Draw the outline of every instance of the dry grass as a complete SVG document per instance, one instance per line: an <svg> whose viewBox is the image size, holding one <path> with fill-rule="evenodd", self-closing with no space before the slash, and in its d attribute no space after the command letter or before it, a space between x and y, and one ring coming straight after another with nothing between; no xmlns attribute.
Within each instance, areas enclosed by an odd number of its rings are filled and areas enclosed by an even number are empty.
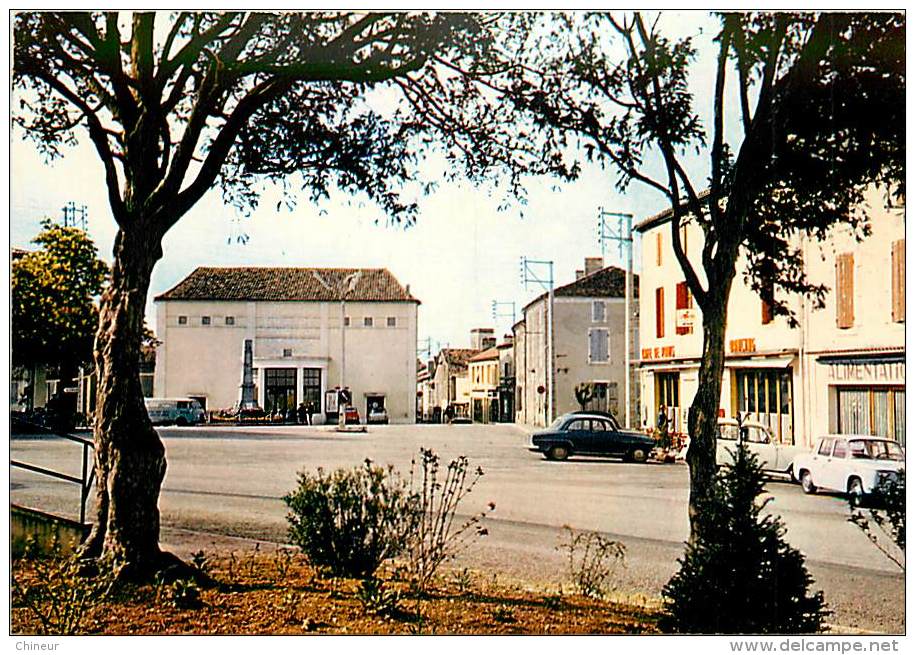
<svg viewBox="0 0 915 655"><path fill-rule="evenodd" d="M207 561L210 574L219 584L213 589L200 590L198 607L180 608L172 600L171 588L151 585L133 588L91 606L82 623L81 634L136 635L183 634L239 635L248 634L619 634L656 633L656 609L620 601L614 602L530 591L471 572L447 573L437 583L434 591L421 598L410 594L403 583L388 579L385 586L402 592L398 611L386 616L377 616L366 610L357 596L358 580L319 578L301 556L276 553L229 554ZM15 595L11 612L11 632L15 634L38 634L41 624ZM13 573L23 589L37 583L35 563L25 560L14 561Z"/></svg>

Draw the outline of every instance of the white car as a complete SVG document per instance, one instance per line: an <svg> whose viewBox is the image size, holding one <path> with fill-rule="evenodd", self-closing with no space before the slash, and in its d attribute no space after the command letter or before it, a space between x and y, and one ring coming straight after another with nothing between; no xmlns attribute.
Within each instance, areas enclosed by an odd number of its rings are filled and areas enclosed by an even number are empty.
<svg viewBox="0 0 915 655"><path fill-rule="evenodd" d="M794 478L792 465L796 457L807 451L803 447L779 443L773 436L768 427L761 423L753 421L745 421L740 426L735 419L721 418L718 422L719 431L716 450L716 463L720 466L734 462L731 454L736 447L739 435L751 453L755 454L762 469L766 472L787 475Z"/></svg>
<svg viewBox="0 0 915 655"><path fill-rule="evenodd" d="M898 470L905 468L904 451L897 442L868 436L846 435L834 435L820 438L813 451L797 457L793 464L795 473L805 493L812 494L819 488L846 493L856 502L869 493L884 479L896 476Z"/></svg>

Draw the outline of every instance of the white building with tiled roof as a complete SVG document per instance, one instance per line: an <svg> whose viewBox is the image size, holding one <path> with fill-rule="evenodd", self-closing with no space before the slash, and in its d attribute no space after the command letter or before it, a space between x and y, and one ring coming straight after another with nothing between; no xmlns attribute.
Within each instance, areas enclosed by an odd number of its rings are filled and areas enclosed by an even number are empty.
<svg viewBox="0 0 915 655"><path fill-rule="evenodd" d="M240 400L245 340L252 342L256 402L269 413L284 412L304 402L315 405L317 421L336 413L333 390L343 384L352 391L352 401L363 421L373 403L386 408L391 422L407 423L415 420L417 313L419 301L386 269L298 268L198 268L170 290L157 296L157 336L162 342L157 351L155 390L156 397L194 397L211 410L234 407Z"/></svg>

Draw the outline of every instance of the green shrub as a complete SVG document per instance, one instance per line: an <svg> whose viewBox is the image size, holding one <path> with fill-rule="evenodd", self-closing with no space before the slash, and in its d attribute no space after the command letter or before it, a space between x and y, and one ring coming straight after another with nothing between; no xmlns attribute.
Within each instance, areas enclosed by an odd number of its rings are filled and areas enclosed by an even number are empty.
<svg viewBox="0 0 915 655"><path fill-rule="evenodd" d="M391 616L398 612L401 596L400 591L386 587L385 582L375 577L363 579L356 592L356 596L366 613L381 616Z"/></svg>
<svg viewBox="0 0 915 655"><path fill-rule="evenodd" d="M780 518L761 513L768 501L757 501L765 489L762 470L753 454L741 443L732 455L734 461L718 472L710 498L703 504L701 529L696 543L687 545L686 554L679 560L681 567L662 590L667 610L659 625L663 631L687 633L771 634L814 633L820 631L827 615L821 591L809 596L808 591L813 581L805 566L804 556L784 540L785 529Z"/></svg>
<svg viewBox="0 0 915 655"><path fill-rule="evenodd" d="M292 542L299 546L315 567L335 575L363 578L371 578L383 562L402 553L418 521L416 508L407 483L391 468L378 467L366 460L363 466L349 470L339 469L328 475L320 468L316 474L301 472L298 477L298 488L283 498L288 507L289 535Z"/></svg>
<svg viewBox="0 0 915 655"><path fill-rule="evenodd" d="M854 524L863 532L877 549L904 571L905 567L905 519L906 515L905 470L900 469L895 476L883 478L869 497L869 506L866 511L856 505L854 499L850 499L851 511L849 521Z"/></svg>
<svg viewBox="0 0 915 655"><path fill-rule="evenodd" d="M621 543L607 538L597 532L586 531L578 532L567 526L563 526L567 534L566 540L556 548L567 552L568 573L577 592L586 597L597 598L604 596L617 566L625 561L625 546Z"/></svg>

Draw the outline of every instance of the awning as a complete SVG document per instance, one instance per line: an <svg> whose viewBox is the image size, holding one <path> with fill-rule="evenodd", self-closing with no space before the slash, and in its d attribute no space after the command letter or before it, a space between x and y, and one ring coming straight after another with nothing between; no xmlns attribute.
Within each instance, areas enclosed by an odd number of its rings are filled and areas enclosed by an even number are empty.
<svg viewBox="0 0 915 655"><path fill-rule="evenodd" d="M824 355L817 358L818 363L828 364L849 365L872 364L886 364L905 363L905 352L896 352L894 353L873 353L857 355L844 354L840 355Z"/></svg>
<svg viewBox="0 0 915 655"><path fill-rule="evenodd" d="M697 370L700 364L700 361L686 361L682 362L676 362L674 363L666 362L654 364L649 362L639 364L639 369L646 371L671 371L695 369Z"/></svg>
<svg viewBox="0 0 915 655"><path fill-rule="evenodd" d="M784 356L780 357L769 357L725 360L725 366L729 368L764 368L783 369L788 367L796 357L793 356Z"/></svg>

